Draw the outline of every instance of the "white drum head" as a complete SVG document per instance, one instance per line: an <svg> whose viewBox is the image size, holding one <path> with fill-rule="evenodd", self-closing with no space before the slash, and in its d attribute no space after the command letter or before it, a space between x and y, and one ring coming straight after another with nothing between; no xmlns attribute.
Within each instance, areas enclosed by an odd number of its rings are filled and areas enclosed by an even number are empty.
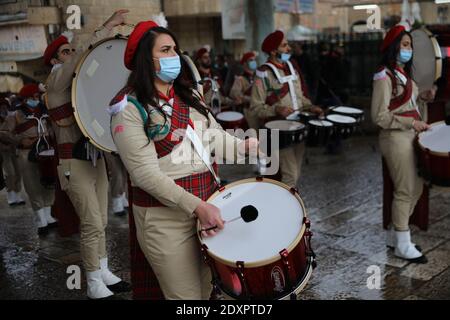
<svg viewBox="0 0 450 320"><path fill-rule="evenodd" d="M75 112L75 117L80 128L85 136L87 136L94 145L103 150L108 152L117 151L110 132L110 115L106 112L112 98L126 85L130 71L124 66L124 53L127 42L126 38L108 38L98 43L83 56L77 68L75 77L72 86L72 99Z"/></svg>
<svg viewBox="0 0 450 320"><path fill-rule="evenodd" d="M437 124L433 124L431 128L428 130L419 134L419 144L423 147L428 149L433 152L444 153L450 153L450 127L444 123L439 123Z"/></svg>
<svg viewBox="0 0 450 320"><path fill-rule="evenodd" d="M241 113L233 111L226 111L217 114L216 117L218 120L231 122L234 121L239 121L243 119L244 117L245 116Z"/></svg>
<svg viewBox="0 0 450 320"><path fill-rule="evenodd" d="M270 129L278 129L282 131L294 131L304 129L305 125L299 122L288 120L273 120L275 121L270 121L265 124L266 127Z"/></svg>
<svg viewBox="0 0 450 320"><path fill-rule="evenodd" d="M240 216L243 208L247 206L253 206L259 212L256 220L247 223L241 219L225 224L225 228L215 236L201 239L203 243L207 245L210 253L222 259L230 262L243 261L247 264L260 262L279 256L279 252L293 244L295 240L300 234L303 222L304 212L302 202L287 189L277 184L268 181L256 182L253 178L229 186L223 191L212 197L208 202L220 208L222 217L226 221Z"/></svg>
<svg viewBox="0 0 450 320"><path fill-rule="evenodd" d="M340 106L339 107L333 108L333 111L340 113L349 114L363 114L363 111L360 109L350 107Z"/></svg>
<svg viewBox="0 0 450 320"><path fill-rule="evenodd" d="M413 45L414 49L413 58L412 76L418 85L420 92L431 88L436 80L441 76L442 70L442 55L441 50L437 41L427 29L417 29L411 32L413 40Z"/></svg>
<svg viewBox="0 0 450 320"><path fill-rule="evenodd" d="M356 120L353 118L348 116L344 116L336 114L331 114L333 115L328 115L327 118L330 122L331 121L335 123L339 123L350 124L356 123Z"/></svg>
<svg viewBox="0 0 450 320"><path fill-rule="evenodd" d="M308 123L311 125L322 127L330 127L334 125L330 122L325 120L310 120Z"/></svg>

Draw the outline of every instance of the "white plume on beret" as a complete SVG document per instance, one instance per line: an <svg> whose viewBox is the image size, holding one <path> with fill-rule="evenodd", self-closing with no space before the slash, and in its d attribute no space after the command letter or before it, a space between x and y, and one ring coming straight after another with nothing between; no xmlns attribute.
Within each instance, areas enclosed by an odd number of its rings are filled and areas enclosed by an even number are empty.
<svg viewBox="0 0 450 320"><path fill-rule="evenodd" d="M166 28L168 27L168 22L163 12L161 12L157 15L153 15L151 18L151 20L158 24L160 26Z"/></svg>

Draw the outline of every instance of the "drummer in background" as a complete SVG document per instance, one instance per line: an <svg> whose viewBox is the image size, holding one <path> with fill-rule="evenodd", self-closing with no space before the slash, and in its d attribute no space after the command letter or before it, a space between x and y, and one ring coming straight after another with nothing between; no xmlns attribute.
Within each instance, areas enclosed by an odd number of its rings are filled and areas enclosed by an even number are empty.
<svg viewBox="0 0 450 320"><path fill-rule="evenodd" d="M209 299L211 292L211 275L208 266L203 262L197 238L196 223L197 218L202 228L217 226L218 229L204 232L204 236L213 235L225 226L219 209L205 201L217 190L212 166L205 165L212 159L202 160L196 152L207 146L220 158L236 159L236 155L257 149L257 139L249 139L244 142L226 133L215 120L209 109L203 102L199 94L183 81L186 70L182 67L177 40L171 32L150 20L136 25L128 40L124 58L126 67L132 71L126 88L113 99L111 110L116 110L111 123L114 141L125 166L130 175L132 186L132 210L134 217L138 242L146 258L153 269L166 299ZM189 125L204 145L195 148L189 137L183 133ZM184 135L183 139L174 139L175 135L180 133ZM210 129L210 139L206 137L206 128Z"/></svg>
<svg viewBox="0 0 450 320"><path fill-rule="evenodd" d="M194 61L197 67L203 83L203 96L205 104L211 109L214 114L221 112L221 108L228 104L229 100L223 95L222 90L222 85L223 83L218 76L213 73L212 67L212 63L209 51L205 48L200 48L196 53Z"/></svg>
<svg viewBox="0 0 450 320"><path fill-rule="evenodd" d="M392 217L393 227L388 231L387 246L395 248L395 256L416 263L426 263L427 259L411 241L409 225L409 219L413 212L416 204L420 198L423 190L423 180L418 176L413 143L416 134L430 128L423 116L426 104L434 99L435 90L423 91L419 96L417 84L411 79L411 71L413 51L412 37L405 26L397 25L387 33L381 47L382 59L382 66L374 76L371 113L373 122L381 128L379 140L381 152L386 161L389 172L394 184L394 191L392 207Z"/></svg>
<svg viewBox="0 0 450 320"><path fill-rule="evenodd" d="M296 102L298 106L298 111L308 111L319 115L323 115L323 111L320 107L314 106L308 98L303 93L299 74L295 70L289 60L291 56L291 49L283 32L278 30L268 35L263 42L261 50L269 56L268 61L257 69L255 80L252 90L249 117L252 118L252 123L257 123L259 128L263 127L265 122L276 119L284 119L294 112L294 107L293 94L290 92L288 83L281 84L274 72L273 69L277 70L281 77L283 77L295 74L298 78L292 83L295 90ZM300 176L305 147L304 142L279 151L279 160L282 177L282 182L290 186L296 186Z"/></svg>
<svg viewBox="0 0 450 320"><path fill-rule="evenodd" d="M2 159L2 164L3 170L6 176L5 180L7 195L7 201L10 206L20 205L24 205L25 202L21 195L22 183L22 174L19 165L17 153L17 142L15 138L15 134L13 133L15 125L15 113L10 112L10 101L4 98L0 100L0 151Z"/></svg>
<svg viewBox="0 0 450 320"><path fill-rule="evenodd" d="M10 128L10 133L14 134L14 138L17 142L19 167L23 177L24 187L35 215L39 235L44 235L48 233L48 228L56 226L57 222L51 215L51 207L54 202L54 189L45 188L40 181L40 171L37 162L29 161L36 158L36 144L39 139L39 132L42 136L49 137L49 128L46 121L43 116L46 115L46 108L40 100L40 92L37 84L27 84L20 90L19 95L23 100L23 105L15 112L15 120L13 124Z"/></svg>
<svg viewBox="0 0 450 320"><path fill-rule="evenodd" d="M252 118L248 116L251 97L251 92L255 74L257 68L256 55L254 52L246 52L243 56L240 62L243 68L243 74L235 77L234 82L230 91L230 97L233 101L234 105L241 107L243 111L248 124L250 128L257 128L259 124L251 122Z"/></svg>
<svg viewBox="0 0 450 320"><path fill-rule="evenodd" d="M81 257L85 268L87 280L87 296L91 299L100 299L110 297L115 293L131 290L129 284L112 274L108 267L105 238L105 229L107 224L108 184L105 162L100 152L91 145L82 134L74 118L71 101L71 87L73 75L76 67L83 52L76 52L66 37L62 35L53 41L46 49L44 55L44 60L47 65L53 66L52 71L47 80L47 92L49 113L54 127L60 164L57 168L61 189L67 193L80 219L80 237ZM112 28L124 23L127 10L120 10L115 13L98 29L94 33L89 43L93 44L111 34Z"/></svg>
<svg viewBox="0 0 450 320"><path fill-rule="evenodd" d="M115 154L105 153L105 159L107 164L109 180L110 190L110 194L112 202L112 210L115 216L123 216L127 214L126 208L128 207L127 194L126 196L127 184L127 173L125 168L119 156Z"/></svg>

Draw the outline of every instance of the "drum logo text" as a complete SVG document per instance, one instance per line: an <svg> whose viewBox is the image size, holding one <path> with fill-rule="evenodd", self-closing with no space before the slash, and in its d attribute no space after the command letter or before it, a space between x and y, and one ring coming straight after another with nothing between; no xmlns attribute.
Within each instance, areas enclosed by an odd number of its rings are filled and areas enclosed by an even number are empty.
<svg viewBox="0 0 450 320"><path fill-rule="evenodd" d="M232 192L230 192L228 193L221 198L223 199L226 200L224 199L229 199L232 195Z"/></svg>
<svg viewBox="0 0 450 320"><path fill-rule="evenodd" d="M282 269L278 266L276 266L272 269L271 274L271 278L274 285L274 289L272 289L276 292L281 292L284 290L285 286L285 280L284 275Z"/></svg>

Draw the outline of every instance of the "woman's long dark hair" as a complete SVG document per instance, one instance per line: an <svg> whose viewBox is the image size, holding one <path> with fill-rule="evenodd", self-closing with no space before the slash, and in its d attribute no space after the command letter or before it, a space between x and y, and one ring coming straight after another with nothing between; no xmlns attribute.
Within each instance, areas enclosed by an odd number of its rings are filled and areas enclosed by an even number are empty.
<svg viewBox="0 0 450 320"><path fill-rule="evenodd" d="M173 86L175 93L183 103L195 109L202 114L208 119L209 110L203 105L197 97L193 96L192 89L192 83L185 80L192 77L186 74L189 72L188 65L181 56L179 49L178 42L174 34L165 28L161 27L157 27L148 31L142 38L139 44L133 60L133 65L134 69L130 74L127 85L133 89L137 99L149 113L148 104L161 113L167 122L166 114L161 109L158 103L158 91L153 81L157 77L154 65L152 52L157 36L161 34L166 34L172 37L176 45L176 53L180 56L181 64L181 70L180 74L174 81ZM149 117L144 129L148 130L151 126Z"/></svg>
<svg viewBox="0 0 450 320"><path fill-rule="evenodd" d="M386 67L390 71L393 76L394 82L392 86L394 92L396 95L397 87L397 80L395 71L395 67L398 65L397 59L400 52L401 42L404 35L408 35L410 37L412 50L413 48L413 43L411 34L407 31L403 31L396 39L392 44L387 47L382 56L381 65ZM412 71L413 57L412 59L406 63L403 69L410 79L412 78L411 69Z"/></svg>

